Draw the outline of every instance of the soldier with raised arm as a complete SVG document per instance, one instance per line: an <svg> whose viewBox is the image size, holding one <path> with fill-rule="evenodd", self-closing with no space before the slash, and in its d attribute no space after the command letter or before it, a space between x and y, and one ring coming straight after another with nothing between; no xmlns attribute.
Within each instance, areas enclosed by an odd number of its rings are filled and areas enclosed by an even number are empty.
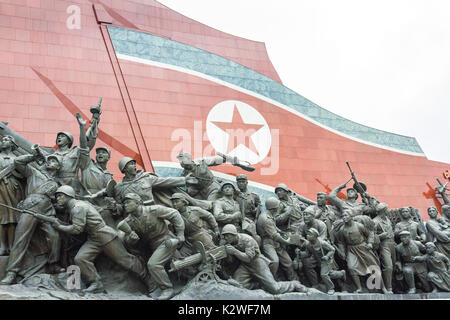
<svg viewBox="0 0 450 320"><path fill-rule="evenodd" d="M447 204L441 207L441 209L442 215L440 219L442 220L442 222L450 227L450 205Z"/></svg>
<svg viewBox="0 0 450 320"><path fill-rule="evenodd" d="M209 168L211 166L217 166L222 164L226 162L226 156L218 156L218 155L210 157L193 160L191 154L185 152L181 152L177 157L183 170L182 175L183 177L189 176L193 177L197 179L196 187L202 200L208 200L213 201L218 199L219 195L220 184L216 180L213 174Z"/></svg>
<svg viewBox="0 0 450 320"><path fill-rule="evenodd" d="M143 202L151 204L154 200L153 189L165 189L183 186L194 178L186 177L159 177L152 173L141 170L137 170L135 160L129 157L124 157L119 162L119 168L121 172L125 174L122 180L115 186L114 191L115 199L117 203L122 204L126 194L131 193L136 193L141 197Z"/></svg>
<svg viewBox="0 0 450 320"><path fill-rule="evenodd" d="M149 248L152 253L146 265L151 276L151 280L161 289L161 294L156 298L159 300L168 300L174 295L173 286L165 269L165 267L171 260L178 246L185 241L184 230L185 232L185 225L182 217L178 211L174 209L159 205L143 206L141 197L135 193L129 193L124 196L124 209L128 216L118 224L118 229L125 232L125 243L130 246L139 246ZM169 221L175 229L176 235L173 235L169 230L166 221Z"/></svg>
<svg viewBox="0 0 450 320"><path fill-rule="evenodd" d="M68 185L75 189L77 194L80 193L82 187L78 178L78 175L80 167L80 162L83 156L89 158L89 153L95 144L96 138L91 136L88 144L88 138L86 134L85 128L87 121L82 119L83 118L78 112L76 116L80 129L80 146L72 147L74 140L72 135L68 132L58 132L56 142L58 149L53 153L61 158L61 167L58 174L62 184ZM94 130L89 130L87 131L91 132Z"/></svg>
<svg viewBox="0 0 450 320"><path fill-rule="evenodd" d="M447 196L446 191L446 185L442 185L440 182L440 185L435 188L436 192L440 194L444 202L444 204L449 205L450 205L450 201Z"/></svg>
<svg viewBox="0 0 450 320"><path fill-rule="evenodd" d="M357 190L353 188L347 188L347 200L345 200L338 198L338 193L345 188L347 183L345 183L340 185L331 191L329 195L329 198L332 204L338 208L342 212L346 209L353 209L349 212L354 215L360 215L373 209L371 207L363 203L357 202L359 196Z"/></svg>

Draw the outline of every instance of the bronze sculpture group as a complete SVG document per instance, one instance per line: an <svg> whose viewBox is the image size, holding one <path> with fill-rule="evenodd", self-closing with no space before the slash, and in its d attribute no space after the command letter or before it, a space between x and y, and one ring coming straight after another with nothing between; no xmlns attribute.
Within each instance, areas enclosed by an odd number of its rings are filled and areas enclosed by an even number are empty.
<svg viewBox="0 0 450 320"><path fill-rule="evenodd" d="M219 181L208 168L228 162L249 171L253 169L235 158L220 154L214 157L195 160L186 152L177 156L184 173L179 177L162 177L137 169L135 159L123 157L118 164L124 178L118 184L106 167L112 152L106 147L95 148L96 160L90 159L90 151L95 147L101 111L100 105L90 108L94 118L86 132L87 121L77 114L80 131L79 146L73 146L73 136L67 132L58 132L56 140L57 150L45 150L37 145L25 144L10 134L1 134L0 155L0 256L9 256L5 275L0 284L9 285L16 283L21 274L25 257L35 240L35 231L40 230L47 248L45 273L60 273L72 262L79 267L88 293L104 292L104 288L95 264L96 257L102 253L115 263L136 274L147 287L150 294L160 288L157 299L170 299L174 294L174 278L185 283L192 280L213 279L248 289L262 289L272 294L291 292L318 293L355 292L404 293L450 291L450 204L442 184L435 189L445 202L440 218L435 207L428 208L429 219L424 225L417 210L411 207L389 210L387 205L367 193L367 187L358 181L350 169L355 186L347 189L346 200L337 196L349 181L335 188L329 195L319 191L316 202L300 196L281 183L263 205L258 194L249 191L247 175L238 174L235 181Z"/></svg>

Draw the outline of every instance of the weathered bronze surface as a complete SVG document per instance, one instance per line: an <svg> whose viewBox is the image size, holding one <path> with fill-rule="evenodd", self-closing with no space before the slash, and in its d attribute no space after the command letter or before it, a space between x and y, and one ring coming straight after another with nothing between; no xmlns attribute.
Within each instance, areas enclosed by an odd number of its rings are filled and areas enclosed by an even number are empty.
<svg viewBox="0 0 450 320"><path fill-rule="evenodd" d="M43 281L49 273L54 279L69 275L65 269L79 268L81 284L76 290L81 294L104 293L110 278L118 277L142 294L161 300L183 295L184 289L200 282L248 290L259 289L275 295L293 292L325 295L373 293L389 295L401 294L450 292L450 205L446 193L447 185L438 180L437 193L443 201L442 217L434 206L428 209L429 220L424 224L414 207L392 209L367 192L370 186L358 181L348 162L350 176L348 181L338 186L328 194L319 191L316 202L301 196L281 182L273 189L274 194L262 203L259 195L248 188L248 177L244 174L238 174L235 181L218 180L208 167L229 163L251 172L255 169L236 158L221 154L208 158L193 160L189 153L182 152L177 156L183 171L181 177L162 177L137 169L135 159L124 157L117 163L124 179L117 182L107 168L112 151L103 145L95 149L95 160L90 158L90 151L95 147L101 111L101 98L99 104L91 108L92 117L90 126L86 131L86 122L78 113L76 117L80 130L79 146L73 146L73 136L68 132L57 132L56 143L58 149L41 148L12 131L3 122L0 134L0 257L6 260L0 285L11 286L18 282ZM345 199L337 195L353 180Z"/></svg>

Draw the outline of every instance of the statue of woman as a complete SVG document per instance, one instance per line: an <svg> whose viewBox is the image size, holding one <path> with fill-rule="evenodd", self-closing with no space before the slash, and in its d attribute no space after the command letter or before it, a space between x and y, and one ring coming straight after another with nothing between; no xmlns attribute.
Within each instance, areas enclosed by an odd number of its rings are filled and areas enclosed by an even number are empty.
<svg viewBox="0 0 450 320"><path fill-rule="evenodd" d="M17 207L17 204L24 198L24 192L22 184L19 179L22 177L14 169L14 158L17 157L13 153L17 146L12 136L7 135L2 137L0 143L0 202L13 207ZM0 207L0 256L8 255L14 240L15 228L19 217L17 212L11 209L4 207Z"/></svg>

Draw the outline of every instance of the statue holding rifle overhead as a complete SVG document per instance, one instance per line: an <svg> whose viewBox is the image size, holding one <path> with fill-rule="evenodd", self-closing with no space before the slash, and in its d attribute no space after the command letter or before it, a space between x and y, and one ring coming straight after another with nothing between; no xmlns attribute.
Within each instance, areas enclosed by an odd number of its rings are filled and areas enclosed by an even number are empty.
<svg viewBox="0 0 450 320"><path fill-rule="evenodd" d="M347 161L347 166L350 168L351 178L346 182L333 189L329 195L329 198L332 204L336 206L342 213L346 209L351 209L351 213L355 215L367 214L369 212L373 210L373 208L377 203L376 199L370 197L370 195L366 192L367 188L365 184L357 180L348 162ZM355 181L353 187L347 189L347 200L345 200L338 198L338 194L351 180ZM362 203L357 201L359 194L362 199Z"/></svg>

